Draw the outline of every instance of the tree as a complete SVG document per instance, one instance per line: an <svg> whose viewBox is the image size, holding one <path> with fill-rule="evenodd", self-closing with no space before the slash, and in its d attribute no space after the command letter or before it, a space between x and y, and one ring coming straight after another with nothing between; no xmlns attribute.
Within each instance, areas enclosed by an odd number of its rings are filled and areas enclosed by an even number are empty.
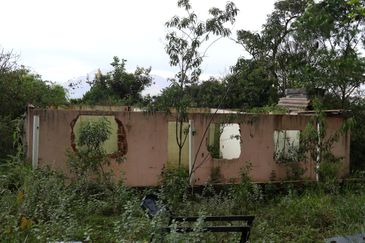
<svg viewBox="0 0 365 243"><path fill-rule="evenodd" d="M32 104L37 107L45 107L49 105L59 105L67 103L66 92L62 86L46 81L42 80L40 76L32 73L23 66L19 66L17 63L18 56L3 49L0 52L0 136L0 161L4 160L11 154L15 153L15 149L13 145L13 134L19 127L18 119L25 113L27 104Z"/></svg>
<svg viewBox="0 0 365 243"><path fill-rule="evenodd" d="M24 113L27 104L32 104L37 107L45 107L51 105L59 105L67 103L66 92L62 86L47 81L43 81L39 75L33 74L27 69L22 66L14 70L0 74L0 88L1 92L0 99L1 104L0 111L0 116L9 116L12 120Z"/></svg>
<svg viewBox="0 0 365 243"><path fill-rule="evenodd" d="M210 108L225 107L225 103L221 103L224 102L223 97L226 92L226 88L222 82L222 80L218 80L212 77L210 79L202 82L198 84L194 84L187 88L187 92L192 100L190 106L200 108L198 107Z"/></svg>
<svg viewBox="0 0 365 243"><path fill-rule="evenodd" d="M154 110L163 111L169 112L170 107L175 107L182 101L177 100L176 97L178 97L180 90L179 91L180 88L177 83L173 83L172 85L162 90L161 94L153 98L152 103L153 108ZM190 101L188 101L189 103L190 105Z"/></svg>
<svg viewBox="0 0 365 243"><path fill-rule="evenodd" d="M277 90L273 85L274 81L269 69L269 65L263 60L245 59L243 58L238 60L237 64L232 69L232 73L224 79L224 86L226 90L229 90L229 95L224 102L222 107L226 108L245 109L250 109L256 107L260 107L277 102Z"/></svg>
<svg viewBox="0 0 365 243"><path fill-rule="evenodd" d="M0 51L0 75L9 72L13 70L17 67L17 64L18 56L16 55L11 51L6 51L5 49L1 48Z"/></svg>
<svg viewBox="0 0 365 243"><path fill-rule="evenodd" d="M105 150L103 146L105 142L110 138L111 132L110 122L104 117L103 117L95 121L87 121L81 124L80 127L79 134L77 142L78 150L75 152L68 152L68 162L72 171L77 175L78 179L81 178L85 179L89 176L96 175L105 182L109 181L108 180L108 176L103 167L110 165L110 161ZM118 163L121 160L117 160Z"/></svg>
<svg viewBox="0 0 365 243"><path fill-rule="evenodd" d="M363 74L365 70L364 59L358 51L364 39L362 28L364 24L364 16L358 12L364 4L354 0L351 5L347 0L325 0L318 2L310 0L283 0L277 2L273 11L260 33L255 33L243 30L238 31L238 41L251 55L253 60L259 61L266 66L272 76L273 85L277 90L279 96L283 95L286 88L305 87L310 91L319 88L328 90L330 95L335 96L340 102L339 106L344 108L352 95L364 81Z"/></svg>
<svg viewBox="0 0 365 243"><path fill-rule="evenodd" d="M215 108L220 105L222 96L225 92L225 88L222 81L218 80L214 78L209 79L200 83L195 83L190 85L185 88L186 96L186 103L183 105L189 107L204 108ZM153 104L155 110L167 111L166 109L177 106L180 101L176 99L179 94L180 87L176 83L162 90L162 93L154 99Z"/></svg>
<svg viewBox="0 0 365 243"><path fill-rule="evenodd" d="M307 46L314 42L315 47L309 54L312 58L306 57L304 68L298 74L303 77L307 76L305 69L317 70L317 80L307 80L307 86L324 88L341 101L340 106L345 108L351 96L365 81L364 77L365 67L365 60L360 54L359 49L363 47L362 43L364 39L363 27L365 23L365 17L360 15L354 18L350 15L357 10L358 5L351 5L345 0L326 0L319 3L309 5L305 13L296 23L297 29L297 42Z"/></svg>
<svg viewBox="0 0 365 243"><path fill-rule="evenodd" d="M349 17L356 18L360 17L364 17L365 15L365 2L361 0L351 0L347 2L349 3L348 4L352 6L352 10L349 14Z"/></svg>
<svg viewBox="0 0 365 243"><path fill-rule="evenodd" d="M91 89L83 96L83 102L90 104L109 105L114 104L135 105L143 101L141 94L142 91L151 84L152 78L150 75L151 68L148 69L137 67L134 73L128 73L125 68L126 60L124 59L120 60L118 57L114 57L111 65L113 70L104 75L99 70L95 76L94 80L90 81Z"/></svg>
<svg viewBox="0 0 365 243"><path fill-rule="evenodd" d="M269 72L273 87L277 90L279 96L284 94L286 88L296 85L289 78L288 68L290 67L292 61L300 51L293 41L293 34L295 30L294 21L304 13L308 0L284 0L275 3L274 11L269 16L260 33L243 30L239 30L237 33L237 42L242 45L247 52L252 56L252 59L260 63L260 65L265 65L265 69Z"/></svg>
<svg viewBox="0 0 365 243"><path fill-rule="evenodd" d="M177 0L178 7L182 8L185 12L185 16L181 17L177 16L172 17L172 19L165 24L169 31L166 37L167 43L165 47L167 53L170 59L170 65L179 68L174 78L177 78L172 80L173 84L177 90L176 102L174 107L176 110L176 140L179 151L178 163L180 168L181 162L181 152L187 138L187 134L183 134L183 123L187 116L186 111L189 98L186 92L186 87L190 85L198 82L201 71L200 67L206 53L209 48L217 39L213 41L209 41L212 36L226 37L231 33L230 29L224 26L227 22L234 23L238 10L231 1L226 4L225 10L221 10L217 8L213 8L209 10L210 18L204 21L200 21L193 10L189 0Z"/></svg>

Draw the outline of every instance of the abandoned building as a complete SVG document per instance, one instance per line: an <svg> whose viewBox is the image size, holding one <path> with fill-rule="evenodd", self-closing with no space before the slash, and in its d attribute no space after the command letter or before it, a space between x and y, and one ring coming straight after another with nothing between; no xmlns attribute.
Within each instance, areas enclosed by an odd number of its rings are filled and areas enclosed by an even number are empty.
<svg viewBox="0 0 365 243"><path fill-rule="evenodd" d="M316 180L316 163L309 156L303 161L293 161L284 164L281 160L292 156L292 151L300 147L300 134L309 123L313 122L314 112L297 110L289 114L247 114L205 109L197 109L188 114L188 119L184 125L187 129L187 139L182 151L182 164L193 174L191 183L195 185L202 185L209 182L218 183L237 183L240 178L240 170L249 164L251 168L249 174L253 181L260 182L287 180L292 172L294 167L302 170L301 179ZM114 155L121 155L126 159L120 164L112 162L110 168L116 178L120 178L122 172L125 183L129 186L153 186L158 184L162 170L165 166L176 165L178 156L175 128L176 121L173 113L134 111L129 107L76 106L72 107L40 109L28 108L25 124L27 147L27 156L34 168L48 166L53 169L69 175L70 170L67 164L66 151L75 150L79 127L83 121L92 120L104 117L110 121L112 133L104 147L112 160ZM332 153L340 158L340 176L346 176L349 172L350 131L339 135L338 140L332 145ZM326 111L326 133L328 137L335 133L342 125L346 118L341 111Z"/></svg>

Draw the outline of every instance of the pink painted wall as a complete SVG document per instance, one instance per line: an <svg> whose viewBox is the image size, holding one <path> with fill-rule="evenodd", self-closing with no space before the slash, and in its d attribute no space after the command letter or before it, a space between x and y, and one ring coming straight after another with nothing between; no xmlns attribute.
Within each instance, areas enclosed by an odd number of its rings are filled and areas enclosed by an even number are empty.
<svg viewBox="0 0 365 243"><path fill-rule="evenodd" d="M122 164L112 163L111 167L118 178L122 174L127 186L153 186L158 184L161 171L167 161L168 121L175 120L172 116L165 113L158 113L149 114L141 112L115 111L111 110L57 109L37 109L29 111L26 122L28 147L26 151L29 159L32 155L32 125L34 115L40 115L39 146L39 167L49 166L53 169L69 174L69 169L66 162L67 158L66 151L71 149L71 122L79 115L109 115L113 116L122 122L125 130L128 149L125 160ZM240 174L240 169L244 167L249 160L252 165L250 175L253 181L260 182L285 179L287 167L274 161L273 157L274 149L273 134L274 130L303 130L310 119L310 115L261 115L251 114L234 116L222 114L215 115L213 121L217 123L223 122L227 123L227 118L231 118L230 123L239 123L241 132L241 153L239 158L230 160L212 158L207 149L207 137L203 138L204 131L209 123L210 115L202 113L194 113L189 115L197 132L193 138L193 149L196 153L201 140L204 139L197 156L196 166L198 166L194 174L194 184L199 185L207 183L211 178L211 171L213 167L220 167L221 183L237 182ZM343 157L341 174L345 175L349 173L349 156L350 132L343 135L335 145L333 151L337 155ZM344 119L340 117L327 117L328 130L326 134L331 134L340 127ZM314 162L300 163L306 170L304 177L315 180Z"/></svg>

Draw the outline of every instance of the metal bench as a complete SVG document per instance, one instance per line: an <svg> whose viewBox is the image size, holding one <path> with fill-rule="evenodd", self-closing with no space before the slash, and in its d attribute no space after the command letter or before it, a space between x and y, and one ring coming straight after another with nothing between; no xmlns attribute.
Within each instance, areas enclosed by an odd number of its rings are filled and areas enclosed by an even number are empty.
<svg viewBox="0 0 365 243"><path fill-rule="evenodd" d="M251 228L253 224L254 216L246 215L233 215L231 216L207 216L201 219L205 222L228 222L239 221L245 223L242 225L236 225L204 226L201 228L201 232L234 232L241 233L240 242L247 242L249 238ZM161 233L169 233L173 231L179 233L186 233L193 232L195 228L188 226L170 227L173 222L179 223L186 222L197 222L200 217L196 216L172 216L171 212L166 209L170 214L169 222L169 226L161 228ZM147 213L150 218L154 217L162 210L157 203L158 197L153 194L149 194L143 198L141 206ZM151 242L153 239L152 235Z"/></svg>

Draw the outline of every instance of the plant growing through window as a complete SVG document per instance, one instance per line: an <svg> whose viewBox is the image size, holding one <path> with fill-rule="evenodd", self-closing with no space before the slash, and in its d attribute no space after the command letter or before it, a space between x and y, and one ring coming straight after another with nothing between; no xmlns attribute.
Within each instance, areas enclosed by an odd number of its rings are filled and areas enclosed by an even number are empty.
<svg viewBox="0 0 365 243"><path fill-rule="evenodd" d="M187 133L184 133L183 123L187 120L187 110L190 98L186 91L186 87L190 85L198 82L201 71L201 65L208 49L220 38L229 36L231 32L224 24L229 23L234 24L238 10L232 2L228 2L224 10L213 8L209 9L210 18L204 21L199 20L191 5L189 0L178 0L177 5L185 11L185 16L174 16L166 24L168 31L166 38L167 42L165 49L170 59L170 65L178 68L175 78L171 80L173 84L177 89L174 105L176 112L176 141L179 150L178 165L181 166L181 162L182 150L187 139ZM219 37L211 42L212 36Z"/></svg>
<svg viewBox="0 0 365 243"><path fill-rule="evenodd" d="M289 163L302 161L300 160L304 158L303 157L301 152L300 141L300 131L298 130L275 130L274 133L273 137L274 141L274 160L280 163Z"/></svg>

